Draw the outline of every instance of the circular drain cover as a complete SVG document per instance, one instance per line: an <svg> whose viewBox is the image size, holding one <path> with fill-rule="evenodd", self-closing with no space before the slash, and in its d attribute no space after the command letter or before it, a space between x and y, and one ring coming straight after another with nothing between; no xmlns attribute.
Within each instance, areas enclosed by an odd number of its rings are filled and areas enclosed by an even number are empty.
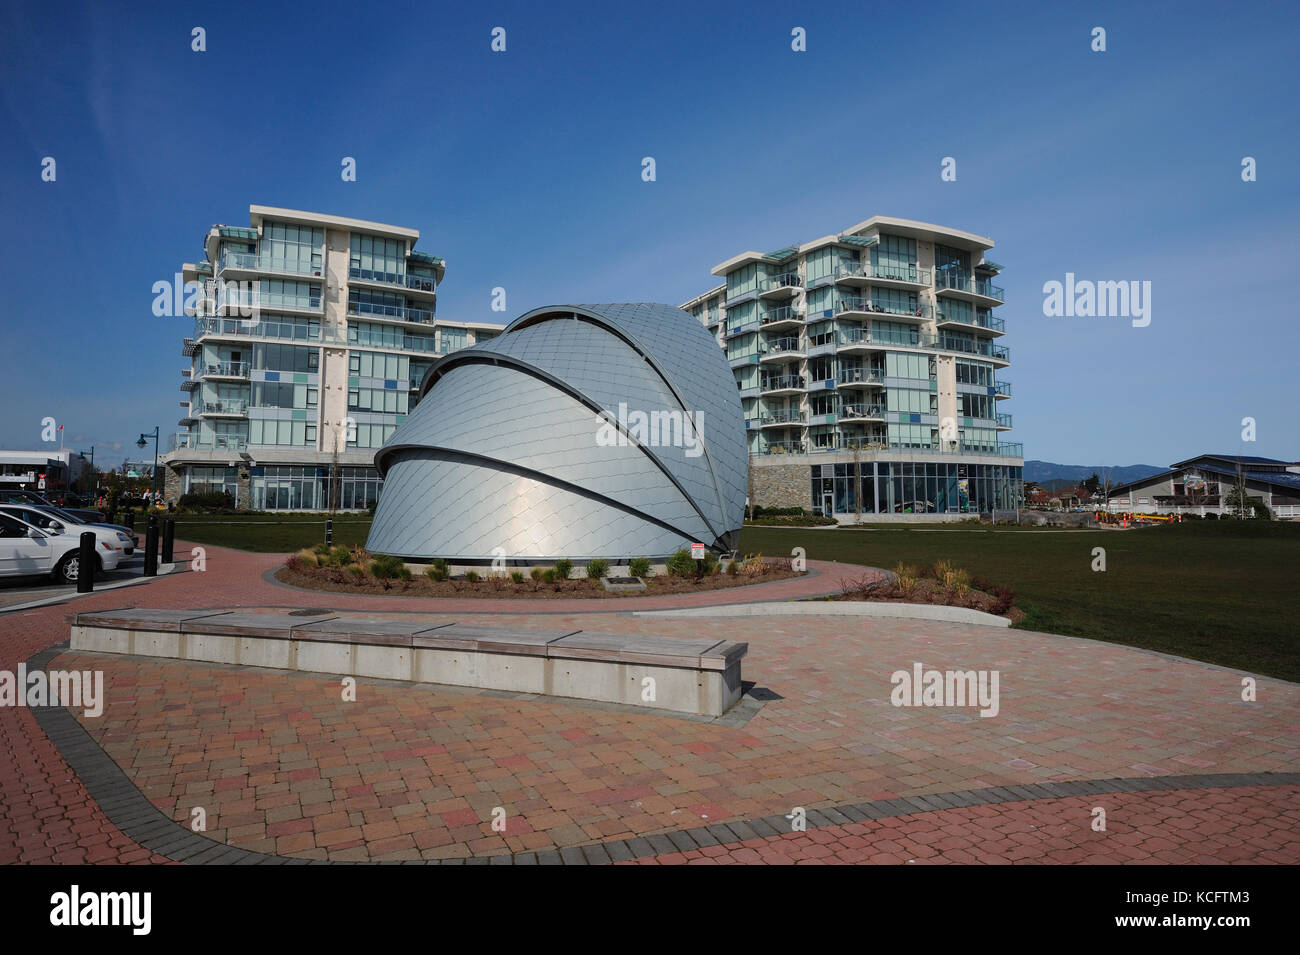
<svg viewBox="0 0 1300 955"><path fill-rule="evenodd" d="M312 616L325 615L331 613L332 611L320 609L299 609L301 610L292 611L287 615L305 617Z"/></svg>

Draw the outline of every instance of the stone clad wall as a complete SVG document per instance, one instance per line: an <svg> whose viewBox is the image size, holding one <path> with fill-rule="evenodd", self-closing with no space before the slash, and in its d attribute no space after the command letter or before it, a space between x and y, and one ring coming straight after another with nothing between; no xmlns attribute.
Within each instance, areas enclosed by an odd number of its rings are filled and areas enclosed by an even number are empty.
<svg viewBox="0 0 1300 955"><path fill-rule="evenodd" d="M750 465L751 487L751 502L754 506L769 507L800 507L806 510L811 509L811 491L810 468L807 463L789 464L784 463L770 464L758 458L751 458Z"/></svg>

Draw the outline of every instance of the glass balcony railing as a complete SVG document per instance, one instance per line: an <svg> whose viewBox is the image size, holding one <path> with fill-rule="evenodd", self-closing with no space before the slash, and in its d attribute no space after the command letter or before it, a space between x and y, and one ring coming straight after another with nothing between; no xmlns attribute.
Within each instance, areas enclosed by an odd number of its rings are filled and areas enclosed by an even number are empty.
<svg viewBox="0 0 1300 955"><path fill-rule="evenodd" d="M844 403L838 416L843 419L874 419L883 418L884 412L884 407L880 405L873 405L850 403Z"/></svg>
<svg viewBox="0 0 1300 955"><path fill-rule="evenodd" d="M761 420L763 424L782 425L801 425L807 421L805 414L798 410L779 410L762 413Z"/></svg>
<svg viewBox="0 0 1300 955"><path fill-rule="evenodd" d="M784 338L767 342L761 349L761 354L769 356L784 354L801 354L804 350L799 338Z"/></svg>
<svg viewBox="0 0 1300 955"><path fill-rule="evenodd" d="M385 305L361 301L348 301L348 313L360 316L376 316L426 324L433 324L435 314L433 310L415 308L404 306Z"/></svg>
<svg viewBox="0 0 1300 955"><path fill-rule="evenodd" d="M374 270L350 267L348 278L380 284L391 285L414 290L432 292L436 290L436 281L432 276Z"/></svg>
<svg viewBox="0 0 1300 955"><path fill-rule="evenodd" d="M237 452L247 450L247 440L244 436L228 435L210 435L205 438L198 432L186 432L169 435L168 446L168 451L188 450L231 451Z"/></svg>
<svg viewBox="0 0 1300 955"><path fill-rule="evenodd" d="M865 344L916 348L930 345L934 340L914 330L908 333L895 334L863 328L840 329L838 333L838 342L840 346Z"/></svg>
<svg viewBox="0 0 1300 955"><path fill-rule="evenodd" d="M806 453L803 441L787 441L767 442L760 453L765 454L801 454Z"/></svg>
<svg viewBox="0 0 1300 955"><path fill-rule="evenodd" d="M993 385L995 393L996 394L1011 396L1012 394L1012 385L1009 381L997 380Z"/></svg>
<svg viewBox="0 0 1300 955"><path fill-rule="evenodd" d="M935 288L940 289L950 289L968 292L996 299L1000 301L1005 301L1005 291L1002 287L994 285L989 279L977 279L971 273L957 269L938 269L936 273Z"/></svg>
<svg viewBox="0 0 1300 955"><path fill-rule="evenodd" d="M999 413L997 416L997 424L1001 427L1012 428L1012 415L1010 414Z"/></svg>
<svg viewBox="0 0 1300 955"><path fill-rule="evenodd" d="M952 351L1009 361L1009 350L1006 346L994 345L984 340L969 340L943 335L939 335L938 339L926 343L925 347L939 350Z"/></svg>
<svg viewBox="0 0 1300 955"><path fill-rule="evenodd" d="M269 338L284 340L309 341L321 340L320 324L291 321L283 322L268 321L264 319L254 324L250 324L241 319L227 318L198 318L195 323L195 339L205 335Z"/></svg>
<svg viewBox="0 0 1300 955"><path fill-rule="evenodd" d="M264 310L266 309L287 308L316 311L321 311L322 301L319 295L306 296L294 295L260 290L255 302L231 302L229 307L239 308L246 311L253 308Z"/></svg>
<svg viewBox="0 0 1300 955"><path fill-rule="evenodd" d="M250 374L250 363L239 361L219 361L212 363L207 363L204 367L203 374L208 377L223 377L248 378Z"/></svg>
<svg viewBox="0 0 1300 955"><path fill-rule="evenodd" d="M766 325L780 322L801 321L803 317L790 306L781 307L767 310L762 316L760 321L762 325Z"/></svg>
<svg viewBox="0 0 1300 955"><path fill-rule="evenodd" d="M787 272L776 276L765 279L763 285L763 291L773 291L784 288L796 289L803 287L803 281L797 272Z"/></svg>
<svg viewBox="0 0 1300 955"><path fill-rule="evenodd" d="M850 367L841 369L836 377L837 384L841 385L864 384L883 384L883 372L867 368L856 368Z"/></svg>
<svg viewBox="0 0 1300 955"><path fill-rule="evenodd" d="M202 401L194 403L193 409L195 413L205 415L232 415L241 416L247 414L248 404L247 400L216 400L214 401Z"/></svg>
<svg viewBox="0 0 1300 955"><path fill-rule="evenodd" d="M226 252L220 257L220 271L232 268L248 271L286 273L318 277L322 275L322 265L318 262L291 260L272 256L266 253L242 253Z"/></svg>
<svg viewBox="0 0 1300 955"><path fill-rule="evenodd" d="M925 285L930 285L930 269L920 269L913 265L898 265L848 262L837 264L834 273L836 280L853 278L890 280Z"/></svg>
<svg viewBox="0 0 1300 955"><path fill-rule="evenodd" d="M1001 332L1005 332L1005 321L999 317L990 314L986 315L959 313L952 310L939 309L937 322L954 322Z"/></svg>
<svg viewBox="0 0 1300 955"><path fill-rule="evenodd" d="M887 314L928 319L933 311L930 305L921 303L911 303L904 305L861 297L842 297L836 301L835 313L851 312Z"/></svg>
<svg viewBox="0 0 1300 955"><path fill-rule="evenodd" d="M784 376L775 376L763 379L761 385L761 390L765 392L784 390L802 390L805 386L805 377L798 375L786 375Z"/></svg>

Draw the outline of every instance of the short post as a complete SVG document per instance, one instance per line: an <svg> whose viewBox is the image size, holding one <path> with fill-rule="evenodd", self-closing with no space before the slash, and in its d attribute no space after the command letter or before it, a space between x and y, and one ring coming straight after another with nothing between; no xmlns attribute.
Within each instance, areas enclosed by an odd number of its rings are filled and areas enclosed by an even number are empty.
<svg viewBox="0 0 1300 955"><path fill-rule="evenodd" d="M170 518L164 518L163 524L162 545L162 562L168 564L173 563L174 533L174 519Z"/></svg>
<svg viewBox="0 0 1300 955"><path fill-rule="evenodd" d="M325 542L326 546L332 546L332 520L328 518L325 522Z"/></svg>
<svg viewBox="0 0 1300 955"><path fill-rule="evenodd" d="M94 532L87 531L80 534L78 562L78 573L76 589L77 593L88 593L93 591L93 586L95 570L95 558L96 536Z"/></svg>
<svg viewBox="0 0 1300 955"><path fill-rule="evenodd" d="M157 520L156 516L150 516L147 523L144 563L144 576L150 577L157 576L158 562L158 553L159 537Z"/></svg>

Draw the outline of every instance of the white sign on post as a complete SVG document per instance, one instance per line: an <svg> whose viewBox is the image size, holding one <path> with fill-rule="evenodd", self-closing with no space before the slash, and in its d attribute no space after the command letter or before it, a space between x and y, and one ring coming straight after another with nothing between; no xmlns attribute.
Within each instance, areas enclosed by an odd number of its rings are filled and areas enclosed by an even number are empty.
<svg viewBox="0 0 1300 955"><path fill-rule="evenodd" d="M691 548L691 555L693 559L699 560L703 560L705 556L705 545L701 543L692 543Z"/></svg>

